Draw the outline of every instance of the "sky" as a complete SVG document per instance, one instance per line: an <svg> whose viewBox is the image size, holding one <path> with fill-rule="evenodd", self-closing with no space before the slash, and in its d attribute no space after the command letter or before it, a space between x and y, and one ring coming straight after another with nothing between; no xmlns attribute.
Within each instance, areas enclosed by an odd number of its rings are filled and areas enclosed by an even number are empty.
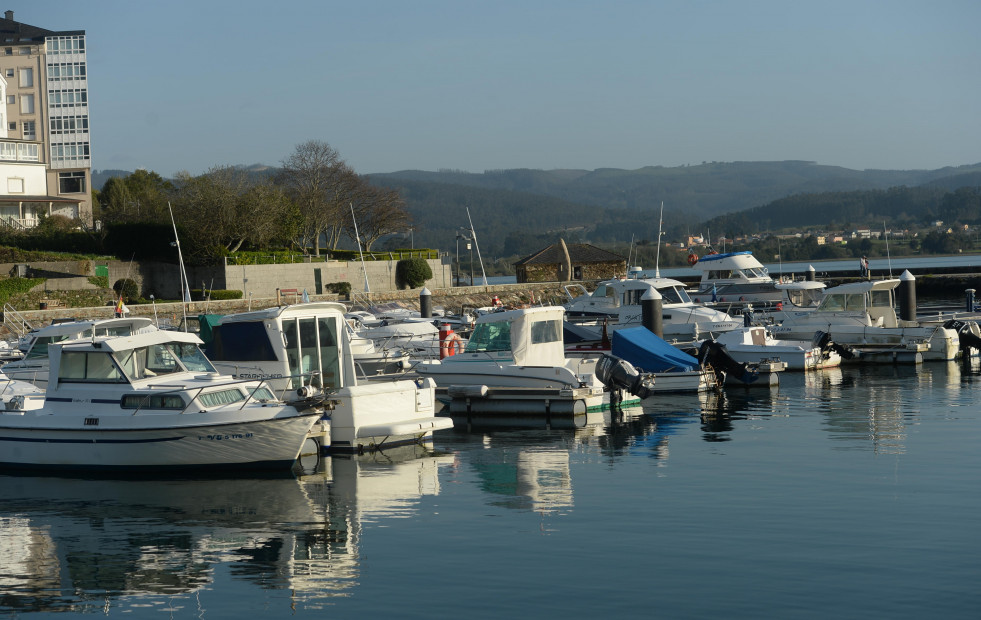
<svg viewBox="0 0 981 620"><path fill-rule="evenodd" d="M803 160L854 169L933 169L981 162L981 7L979 0L798 1L620 0L496 0L492 2L425 0L280 0L169 0L165 3L124 0L7 0L18 21L51 30L85 30L87 39L93 169L151 170L168 177L181 170L200 175L213 166L263 164L278 166L304 141L325 141L359 174L410 170L574 169L668 167L705 162Z"/></svg>

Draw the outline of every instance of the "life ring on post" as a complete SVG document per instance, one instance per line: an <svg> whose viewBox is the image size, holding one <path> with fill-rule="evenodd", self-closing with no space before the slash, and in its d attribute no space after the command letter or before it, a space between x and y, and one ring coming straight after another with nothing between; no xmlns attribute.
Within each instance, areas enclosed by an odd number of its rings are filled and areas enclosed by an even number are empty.
<svg viewBox="0 0 981 620"><path fill-rule="evenodd" d="M687 261L690 266L694 266L697 263L699 259L697 255L693 253L690 253L687 258Z"/></svg>
<svg viewBox="0 0 981 620"><path fill-rule="evenodd" d="M440 359L455 355L458 353L462 352L463 347L462 340L459 335L451 331L440 343Z"/></svg>

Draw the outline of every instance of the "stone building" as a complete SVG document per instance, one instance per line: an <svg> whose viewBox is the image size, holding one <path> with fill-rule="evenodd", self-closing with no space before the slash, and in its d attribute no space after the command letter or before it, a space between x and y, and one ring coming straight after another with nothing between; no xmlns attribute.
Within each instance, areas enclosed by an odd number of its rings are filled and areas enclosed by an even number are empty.
<svg viewBox="0 0 981 620"><path fill-rule="evenodd" d="M588 244L578 244L566 245L564 241L560 241L514 263L517 283L606 279L626 275L627 267L625 257Z"/></svg>

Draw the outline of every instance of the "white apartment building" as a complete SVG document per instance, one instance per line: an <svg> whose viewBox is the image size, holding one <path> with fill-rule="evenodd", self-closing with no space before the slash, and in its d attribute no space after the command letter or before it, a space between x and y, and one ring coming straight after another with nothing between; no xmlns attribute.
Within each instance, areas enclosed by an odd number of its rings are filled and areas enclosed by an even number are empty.
<svg viewBox="0 0 981 620"><path fill-rule="evenodd" d="M38 226L40 215L61 215L79 219L87 226L92 226L91 165L85 32L81 31L55 32L15 21L13 11L7 10L0 22L0 95L5 105L0 108L0 226L27 228Z"/></svg>

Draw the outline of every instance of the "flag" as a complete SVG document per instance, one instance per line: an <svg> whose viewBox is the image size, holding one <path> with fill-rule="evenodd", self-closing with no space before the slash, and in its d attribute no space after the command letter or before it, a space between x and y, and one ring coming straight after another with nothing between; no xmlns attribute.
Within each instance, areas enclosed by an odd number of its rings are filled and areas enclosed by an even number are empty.
<svg viewBox="0 0 981 620"><path fill-rule="evenodd" d="M123 314L125 308L122 297L120 297L116 305L115 310L116 315L121 317Z"/></svg>

